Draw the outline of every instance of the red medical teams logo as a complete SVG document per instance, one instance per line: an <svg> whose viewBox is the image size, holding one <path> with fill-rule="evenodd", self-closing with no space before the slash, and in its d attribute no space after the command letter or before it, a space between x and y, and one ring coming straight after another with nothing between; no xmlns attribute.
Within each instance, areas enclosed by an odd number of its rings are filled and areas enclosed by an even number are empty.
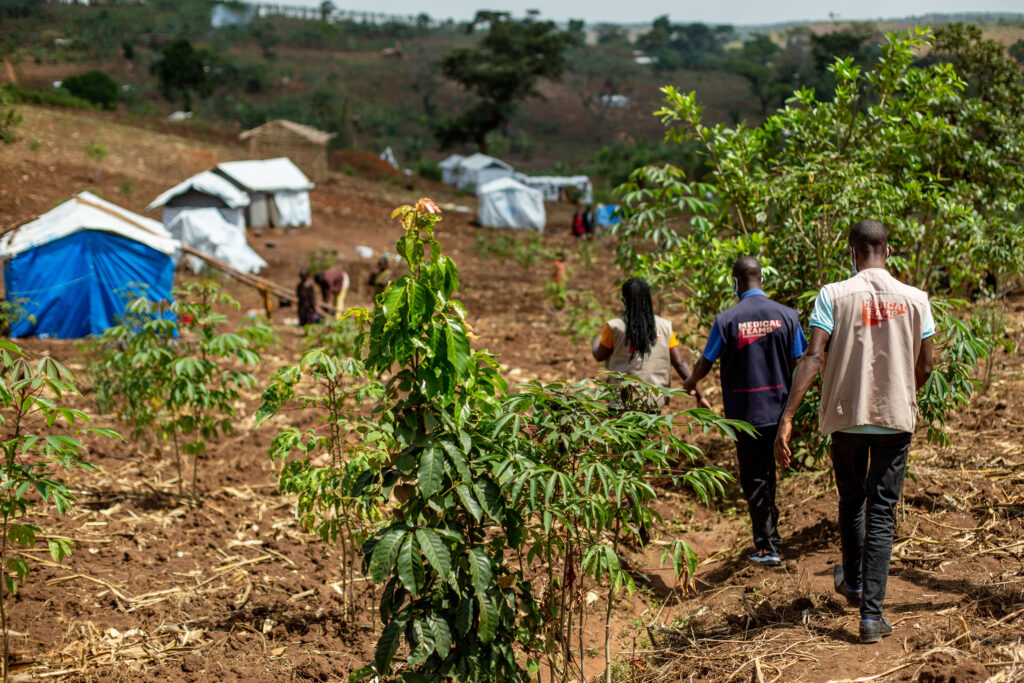
<svg viewBox="0 0 1024 683"><path fill-rule="evenodd" d="M738 348L742 348L780 328L782 324L781 320L773 320L751 321L739 323L739 333Z"/></svg>
<svg viewBox="0 0 1024 683"><path fill-rule="evenodd" d="M863 301L862 308L862 320L865 326L871 326L881 324L906 314L908 309L906 303L890 302L878 302L868 298Z"/></svg>

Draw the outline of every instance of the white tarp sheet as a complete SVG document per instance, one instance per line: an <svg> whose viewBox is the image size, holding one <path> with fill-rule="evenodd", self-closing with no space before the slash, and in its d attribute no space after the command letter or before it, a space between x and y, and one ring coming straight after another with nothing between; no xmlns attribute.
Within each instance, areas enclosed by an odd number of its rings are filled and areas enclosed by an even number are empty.
<svg viewBox="0 0 1024 683"><path fill-rule="evenodd" d="M238 188L223 177L209 171L204 171L182 182L161 194L146 208L147 212L164 205L172 199L191 190L204 193L222 199L229 208L241 208L249 205L250 201L248 194Z"/></svg>
<svg viewBox="0 0 1024 683"><path fill-rule="evenodd" d="M165 206L162 212L162 221L165 227L169 230L181 212L194 211L201 208L207 208L218 211L225 222L236 225L240 231L245 231L245 217L242 209L237 209L210 207Z"/></svg>
<svg viewBox="0 0 1024 683"><path fill-rule="evenodd" d="M182 243L207 255L223 261L241 271L255 274L267 266L267 262L247 244L244 229L225 220L217 208L192 208L179 212L170 226L170 233ZM200 272L204 264L199 258L190 255L187 260L195 273Z"/></svg>
<svg viewBox="0 0 1024 683"><path fill-rule="evenodd" d="M458 173L458 166L465 157L459 154L453 154L440 162L438 165L442 172L442 181L447 184L454 185L457 183Z"/></svg>
<svg viewBox="0 0 1024 683"><path fill-rule="evenodd" d="M217 168L250 191L274 192L283 191L308 191L315 186L292 161L284 156L275 159L238 161L219 163Z"/></svg>
<svg viewBox="0 0 1024 683"><path fill-rule="evenodd" d="M278 220L277 227L294 227L311 225L311 205L309 193L305 191L297 192L280 191L273 194L273 199L277 212Z"/></svg>
<svg viewBox="0 0 1024 683"><path fill-rule="evenodd" d="M89 192L82 192L75 197L65 202L43 215L0 238L0 258L11 258L25 251L58 240L85 229L99 230L116 234L141 243L176 259L181 246L159 222L132 212L104 200Z"/></svg>
<svg viewBox="0 0 1024 683"><path fill-rule="evenodd" d="M512 166L503 161L481 153L476 153L461 160L457 166L456 181L459 190L474 190L479 194L483 186L494 180L513 176L514 170Z"/></svg>
<svg viewBox="0 0 1024 683"><path fill-rule="evenodd" d="M593 200L593 188L588 176L528 176L524 174L518 173L514 175L518 181L534 189L541 191L546 201L562 201L563 189L569 187L575 188L580 193L576 201L582 204L589 205Z"/></svg>
<svg viewBox="0 0 1024 683"><path fill-rule="evenodd" d="M513 179L507 177L494 180L480 188L478 217L481 224L488 227L496 227L516 229L532 229L543 233L546 223L546 215L543 196L540 191L529 188Z"/></svg>

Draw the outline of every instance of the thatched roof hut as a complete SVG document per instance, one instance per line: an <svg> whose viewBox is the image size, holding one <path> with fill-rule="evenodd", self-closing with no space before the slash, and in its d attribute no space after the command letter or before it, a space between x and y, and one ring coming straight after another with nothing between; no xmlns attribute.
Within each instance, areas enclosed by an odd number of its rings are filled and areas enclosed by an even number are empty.
<svg viewBox="0 0 1024 683"><path fill-rule="evenodd" d="M249 141L248 157L252 159L267 159L281 157L288 157L297 165L314 181L324 180L327 175L327 144L337 134L321 131L313 127L286 120L281 119L272 121L240 134L239 139Z"/></svg>

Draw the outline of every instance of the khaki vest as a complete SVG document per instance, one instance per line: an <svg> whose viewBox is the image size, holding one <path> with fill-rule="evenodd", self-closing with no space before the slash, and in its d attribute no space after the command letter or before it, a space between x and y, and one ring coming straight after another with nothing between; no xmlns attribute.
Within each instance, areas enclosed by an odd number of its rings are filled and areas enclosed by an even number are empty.
<svg viewBox="0 0 1024 683"><path fill-rule="evenodd" d="M606 370L630 375L654 386L666 388L670 387L671 367L669 344L672 334L672 322L655 315L657 336L647 356L638 355L631 359L631 350L626 339L626 323L622 317L607 321L614 335L614 346L612 355L606 361ZM668 402L668 397L661 396L656 403L651 400L651 408L663 408Z"/></svg>
<svg viewBox="0 0 1024 683"><path fill-rule="evenodd" d="M834 324L825 361L819 419L821 433L828 434L860 425L869 425L913 433L917 413L915 368L920 348L923 327L929 308L928 296L925 292L900 282L881 267L862 270L853 278L824 286L832 305Z"/></svg>

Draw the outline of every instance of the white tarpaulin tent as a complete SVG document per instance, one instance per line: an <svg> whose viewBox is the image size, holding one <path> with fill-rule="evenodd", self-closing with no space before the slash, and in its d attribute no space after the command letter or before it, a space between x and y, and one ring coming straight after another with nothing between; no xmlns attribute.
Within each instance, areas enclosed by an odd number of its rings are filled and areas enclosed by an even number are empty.
<svg viewBox="0 0 1024 683"><path fill-rule="evenodd" d="M171 234L182 243L210 256L223 261L240 271L255 274L267 266L267 262L247 244L244 227L225 220L217 208L194 208L179 212L173 222L168 226ZM188 260L194 272L199 274L204 264L201 259L190 255Z"/></svg>
<svg viewBox="0 0 1024 683"><path fill-rule="evenodd" d="M509 177L504 177L492 181L480 188L478 219L483 226L517 229L532 229L543 233L546 223L546 214L542 192L530 188Z"/></svg>
<svg viewBox="0 0 1024 683"><path fill-rule="evenodd" d="M148 212L162 206L163 210L162 219L164 226L169 229L181 212L202 208L215 208L219 210L224 220L239 226L244 230L245 225L244 210L250 203L249 195L222 176L209 171L204 171L182 182L159 195L145 210Z"/></svg>
<svg viewBox="0 0 1024 683"><path fill-rule="evenodd" d="M447 184L454 185L457 183L458 175L458 166L465 157L459 154L453 154L437 164L442 173L442 181Z"/></svg>
<svg viewBox="0 0 1024 683"><path fill-rule="evenodd" d="M285 157L272 159L236 161L218 164L214 171L232 182L249 195L251 202L246 211L246 219L248 227L262 227L266 226L287 227L311 224L311 207L309 191L315 186L292 161Z"/></svg>
<svg viewBox="0 0 1024 683"><path fill-rule="evenodd" d="M505 162L485 154L477 153L461 160L458 165L457 170L456 186L461 190L479 191L485 185L498 178L512 177L514 173L513 167Z"/></svg>
<svg viewBox="0 0 1024 683"><path fill-rule="evenodd" d="M566 188L573 188L578 192L579 196L573 199L582 204L591 204L593 200L593 190L591 182L588 176L530 176L520 173L515 173L515 179L529 187L542 191L546 201L564 201L568 199L564 194Z"/></svg>

